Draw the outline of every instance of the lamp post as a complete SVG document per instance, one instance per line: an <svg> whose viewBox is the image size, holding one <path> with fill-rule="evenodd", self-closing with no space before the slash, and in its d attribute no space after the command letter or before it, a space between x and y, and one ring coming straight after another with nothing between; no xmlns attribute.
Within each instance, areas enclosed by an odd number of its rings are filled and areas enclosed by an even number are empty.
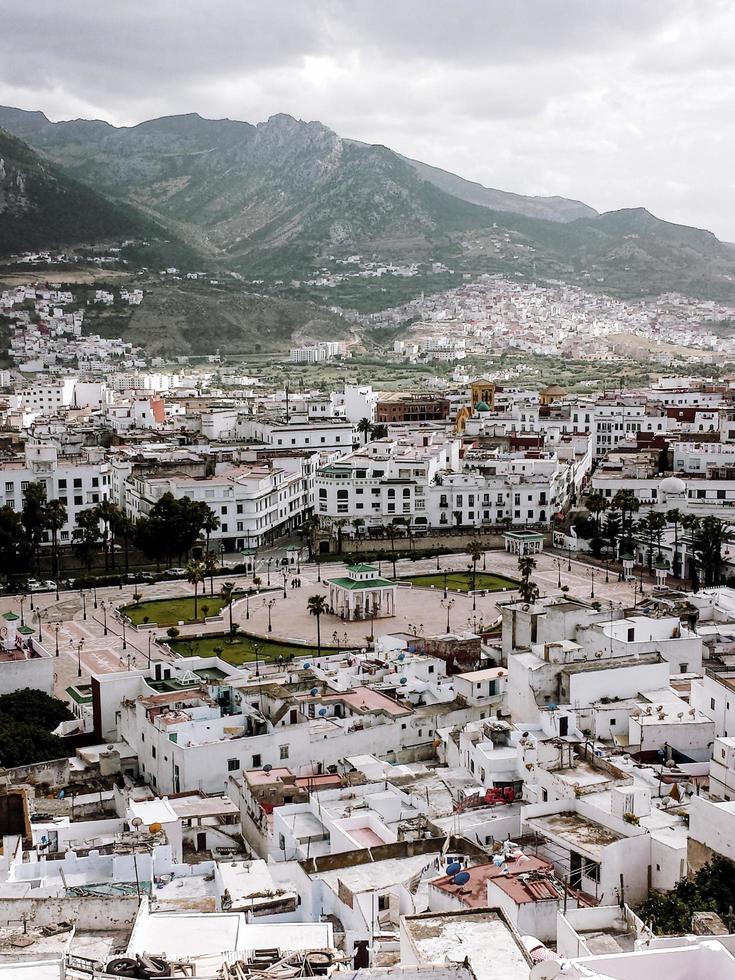
<svg viewBox="0 0 735 980"><path fill-rule="evenodd" d="M283 599L287 598L287 572L284 568L281 573L283 578Z"/></svg>
<svg viewBox="0 0 735 980"><path fill-rule="evenodd" d="M591 587L590 598L595 599L594 584L594 578L595 574L594 569L590 569L587 574L591 581Z"/></svg>
<svg viewBox="0 0 735 980"><path fill-rule="evenodd" d="M34 611L35 608L33 598L33 592L29 590L30 604L30 611Z"/></svg>
<svg viewBox="0 0 735 980"><path fill-rule="evenodd" d="M447 598L441 600L442 607L446 609L447 614L446 625L446 632L449 633L450 631L450 612L455 604L456 599L445 599Z"/></svg>
<svg viewBox="0 0 735 980"><path fill-rule="evenodd" d="M562 559L558 558L553 558L554 561L557 567L558 576L557 577L557 588L561 589L562 583L561 577L561 573Z"/></svg>
<svg viewBox="0 0 735 980"><path fill-rule="evenodd" d="M270 572L272 561L273 560L270 556L267 560L267 584L269 587L271 583L270 576Z"/></svg>
<svg viewBox="0 0 735 980"><path fill-rule="evenodd" d="M273 606L275 606L276 602L276 598L270 599L263 598L263 605L267 608L268 612L268 633L272 632L272 621L271 614Z"/></svg>
<svg viewBox="0 0 735 980"><path fill-rule="evenodd" d="M21 614L21 626L25 626L24 619L24 604L27 598L26 594L22 594L19 599Z"/></svg>
<svg viewBox="0 0 735 980"><path fill-rule="evenodd" d="M256 677L259 677L259 661L258 657L259 653L259 644L256 642L254 642L253 647L255 663L256 673Z"/></svg>
<svg viewBox="0 0 735 980"><path fill-rule="evenodd" d="M58 570L57 572L57 577L55 581L55 593L56 593L55 597L57 602L58 602L60 598L59 591L59 587Z"/></svg>
<svg viewBox="0 0 735 980"><path fill-rule="evenodd" d="M317 582L321 582L321 570L319 557L317 556L315 560L316 560L317 568Z"/></svg>
<svg viewBox="0 0 735 980"><path fill-rule="evenodd" d="M82 676L81 658L81 653L85 643L85 641L82 637L79 641L77 645L78 663L78 671L77 676L80 677Z"/></svg>
<svg viewBox="0 0 735 980"><path fill-rule="evenodd" d="M95 586L94 585L93 590L94 608L96 609L98 608L97 587Z"/></svg>
<svg viewBox="0 0 735 980"><path fill-rule="evenodd" d="M571 547L567 547L567 572L571 572Z"/></svg>
<svg viewBox="0 0 735 980"><path fill-rule="evenodd" d="M55 655L58 659L59 655L59 632L62 625L58 622L54 624L55 640Z"/></svg>
<svg viewBox="0 0 735 980"><path fill-rule="evenodd" d="M644 587L643 578L644 566L642 561L640 565L639 582L639 591L641 596L643 596L645 592Z"/></svg>
<svg viewBox="0 0 735 980"><path fill-rule="evenodd" d="M122 630L122 636L123 644L122 649L125 650L127 649L126 631L126 618L124 614L120 614L120 619Z"/></svg>
<svg viewBox="0 0 735 980"><path fill-rule="evenodd" d="M80 590L80 595L82 600L83 610L83 619L85 622L87 618L86 605L86 593L82 590Z"/></svg>
<svg viewBox="0 0 735 980"><path fill-rule="evenodd" d="M104 636L108 636L107 613L107 603L102 599L101 606L103 616Z"/></svg>
<svg viewBox="0 0 735 980"><path fill-rule="evenodd" d="M35 614L38 625L39 636L39 640L42 645L43 643L42 623L43 617L43 610L37 609Z"/></svg>
<svg viewBox="0 0 735 980"><path fill-rule="evenodd" d="M153 634L149 630L148 636L147 659L147 665L149 669L151 665L151 643L153 638Z"/></svg>
<svg viewBox="0 0 735 980"><path fill-rule="evenodd" d="M444 572L444 599L446 599L448 594L448 589L447 584L448 576L451 572L451 570L445 567Z"/></svg>

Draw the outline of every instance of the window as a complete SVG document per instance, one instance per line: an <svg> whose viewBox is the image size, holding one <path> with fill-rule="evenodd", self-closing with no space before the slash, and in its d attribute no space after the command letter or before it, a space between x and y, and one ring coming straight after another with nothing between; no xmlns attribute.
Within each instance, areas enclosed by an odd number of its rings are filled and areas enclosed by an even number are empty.
<svg viewBox="0 0 735 980"><path fill-rule="evenodd" d="M262 764L262 759L260 754L254 754L252 757L252 768L260 768Z"/></svg>
<svg viewBox="0 0 735 980"><path fill-rule="evenodd" d="M156 759L156 747L154 746L151 747L152 758Z"/></svg>
<svg viewBox="0 0 735 980"><path fill-rule="evenodd" d="M715 699L713 698L710 699L710 704L711 710L715 710Z"/></svg>
<svg viewBox="0 0 735 980"><path fill-rule="evenodd" d="M595 882L600 882L600 867L599 863L586 859L584 861L584 876Z"/></svg>
<svg viewBox="0 0 735 980"><path fill-rule="evenodd" d="M283 745L279 747L279 757L282 761L289 758L289 745Z"/></svg>
<svg viewBox="0 0 735 980"><path fill-rule="evenodd" d="M239 760L236 758L229 758L227 764L228 770L229 772L238 771L240 767Z"/></svg>
<svg viewBox="0 0 735 980"><path fill-rule="evenodd" d="M74 478L73 483L74 489L78 489L82 487L82 482L81 478Z"/></svg>
<svg viewBox="0 0 735 980"><path fill-rule="evenodd" d="M378 911L384 911L388 910L389 906L389 895L378 895Z"/></svg>
<svg viewBox="0 0 735 980"><path fill-rule="evenodd" d="M81 506L83 503L83 499L82 495L75 495L74 498L74 505L77 506Z"/></svg>

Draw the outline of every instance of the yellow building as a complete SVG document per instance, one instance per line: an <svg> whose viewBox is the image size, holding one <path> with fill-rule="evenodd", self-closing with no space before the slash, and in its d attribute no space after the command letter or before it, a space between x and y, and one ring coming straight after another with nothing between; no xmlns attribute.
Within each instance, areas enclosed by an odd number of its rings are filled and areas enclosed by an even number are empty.
<svg viewBox="0 0 735 980"><path fill-rule="evenodd" d="M473 409L478 403L483 402L488 406L489 410L493 411L495 406L495 393L496 387L494 382L487 380L478 380L471 383L471 401Z"/></svg>
<svg viewBox="0 0 735 980"><path fill-rule="evenodd" d="M556 384L550 384L539 392L539 399L540 405L550 405L555 401L564 398L569 393L563 388Z"/></svg>

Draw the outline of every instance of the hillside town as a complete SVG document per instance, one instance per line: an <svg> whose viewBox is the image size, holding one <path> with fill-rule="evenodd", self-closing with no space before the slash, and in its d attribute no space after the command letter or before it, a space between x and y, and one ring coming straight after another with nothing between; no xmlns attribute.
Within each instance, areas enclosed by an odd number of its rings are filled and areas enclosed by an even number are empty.
<svg viewBox="0 0 735 980"><path fill-rule="evenodd" d="M71 291L31 285L2 292L0 306L9 325L9 366L0 376L0 618L0 978L191 977L225 980L392 973L459 979L629 978L655 968L684 976L731 976L731 861L735 860L735 535L735 380L664 375L646 386L583 394L494 377L456 377L426 390L387 391L356 382L295 392L208 366L151 364L132 345L85 334L85 314L91 304L146 303L139 290L96 290L82 307ZM669 296L655 318L649 306L627 307L625 330L679 331L690 312ZM478 303L478 321L462 338L427 341L426 352L439 355L500 337L492 316L480 315L482 289L469 285L461 295ZM550 343L564 343L567 310L581 295L562 287L542 332ZM608 338L624 305L611 300L584 311L591 337ZM291 360L308 364L346 356L338 341L292 349ZM525 336L536 290L517 286L506 297ZM433 324L447 323L435 296ZM712 305L713 321L733 312Z"/></svg>

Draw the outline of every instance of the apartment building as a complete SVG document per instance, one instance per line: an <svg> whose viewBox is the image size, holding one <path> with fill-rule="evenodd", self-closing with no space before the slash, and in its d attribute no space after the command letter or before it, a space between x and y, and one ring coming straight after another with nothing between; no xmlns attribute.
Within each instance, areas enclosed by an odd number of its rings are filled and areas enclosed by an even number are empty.
<svg viewBox="0 0 735 980"><path fill-rule="evenodd" d="M125 484L125 510L135 519L148 514L156 502L168 491L178 499L186 497L206 503L219 518L221 524L210 536L211 547L217 551L222 545L227 550L237 550L264 545L299 526L310 509L310 492L311 466L308 458L286 457L274 463L267 461L227 467L215 475L195 476L184 473L173 473L162 476L143 473L130 475Z"/></svg>

